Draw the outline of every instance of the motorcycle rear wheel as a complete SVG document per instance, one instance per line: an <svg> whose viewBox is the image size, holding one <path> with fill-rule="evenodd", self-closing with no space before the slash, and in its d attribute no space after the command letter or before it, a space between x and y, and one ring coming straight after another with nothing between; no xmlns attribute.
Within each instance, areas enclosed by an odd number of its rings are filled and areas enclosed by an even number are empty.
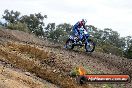
<svg viewBox="0 0 132 88"><path fill-rule="evenodd" d="M66 48L69 49L73 49L74 47L74 41L70 39L69 38L66 42Z"/></svg>

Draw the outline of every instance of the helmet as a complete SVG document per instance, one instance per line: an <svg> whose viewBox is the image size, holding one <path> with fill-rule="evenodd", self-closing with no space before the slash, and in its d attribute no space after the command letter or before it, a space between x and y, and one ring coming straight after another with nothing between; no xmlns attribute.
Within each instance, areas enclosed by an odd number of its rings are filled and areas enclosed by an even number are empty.
<svg viewBox="0 0 132 88"><path fill-rule="evenodd" d="M86 19L82 19L82 21L85 25L87 21Z"/></svg>

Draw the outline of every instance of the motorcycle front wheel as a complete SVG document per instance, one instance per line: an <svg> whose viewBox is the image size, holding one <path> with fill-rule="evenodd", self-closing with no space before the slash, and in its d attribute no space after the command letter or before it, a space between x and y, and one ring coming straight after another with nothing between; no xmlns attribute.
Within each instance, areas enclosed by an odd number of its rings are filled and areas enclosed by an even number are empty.
<svg viewBox="0 0 132 88"><path fill-rule="evenodd" d="M85 43L85 48L86 52L93 52L95 49L95 43L90 39L89 38L88 43Z"/></svg>

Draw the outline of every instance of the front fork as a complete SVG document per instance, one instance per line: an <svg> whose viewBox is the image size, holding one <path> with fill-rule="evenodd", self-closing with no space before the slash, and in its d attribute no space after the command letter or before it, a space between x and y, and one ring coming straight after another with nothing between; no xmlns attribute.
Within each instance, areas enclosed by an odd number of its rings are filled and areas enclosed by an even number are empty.
<svg viewBox="0 0 132 88"><path fill-rule="evenodd" d="M88 44L88 39L89 35L88 34L84 36L83 36L85 40L85 44Z"/></svg>
<svg viewBox="0 0 132 88"><path fill-rule="evenodd" d="M90 44L89 43L88 39L86 39L85 42L86 45Z"/></svg>

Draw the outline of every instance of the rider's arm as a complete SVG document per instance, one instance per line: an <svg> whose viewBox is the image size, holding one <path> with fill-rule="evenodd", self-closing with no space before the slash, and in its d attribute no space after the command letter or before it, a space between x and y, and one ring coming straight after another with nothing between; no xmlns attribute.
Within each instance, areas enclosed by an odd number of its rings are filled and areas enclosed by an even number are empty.
<svg viewBox="0 0 132 88"><path fill-rule="evenodd" d="M88 31L85 25L83 25L83 28L87 31Z"/></svg>

